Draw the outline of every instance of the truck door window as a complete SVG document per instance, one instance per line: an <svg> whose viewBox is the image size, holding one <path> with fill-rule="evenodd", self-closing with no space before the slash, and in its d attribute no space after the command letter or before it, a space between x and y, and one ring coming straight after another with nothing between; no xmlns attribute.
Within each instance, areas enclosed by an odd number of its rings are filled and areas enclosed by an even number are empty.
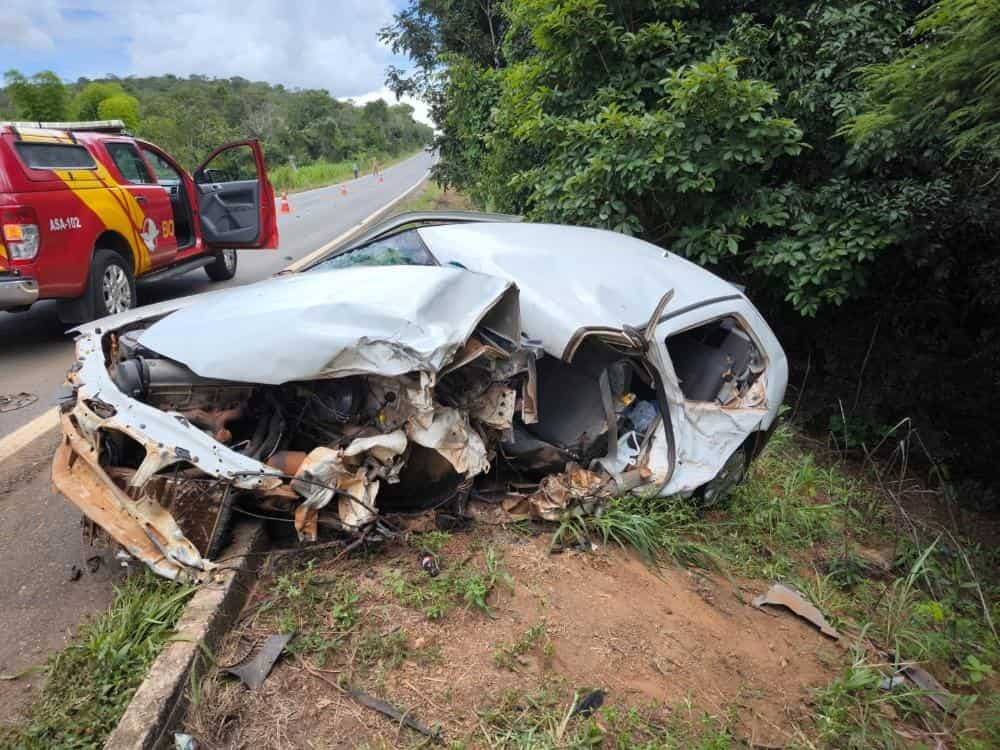
<svg viewBox="0 0 1000 750"><path fill-rule="evenodd" d="M145 148L142 149L147 162L149 163L159 183L168 185L177 184L181 182L180 176L174 167L156 153Z"/></svg>
<svg viewBox="0 0 1000 750"><path fill-rule="evenodd" d="M115 164L125 179L132 184L157 184L156 180L150 172L135 146L131 144L110 142L105 145Z"/></svg>

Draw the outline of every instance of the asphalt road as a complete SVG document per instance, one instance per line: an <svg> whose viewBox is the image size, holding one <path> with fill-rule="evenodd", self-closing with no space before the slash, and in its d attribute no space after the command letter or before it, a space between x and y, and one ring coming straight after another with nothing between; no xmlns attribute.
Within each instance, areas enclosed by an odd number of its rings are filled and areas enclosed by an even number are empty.
<svg viewBox="0 0 1000 750"><path fill-rule="evenodd" d="M61 647L67 634L88 615L105 610L112 597L112 585L121 571L106 553L99 563L93 559L95 552L82 544L79 522L81 514L51 488L49 465L58 437L54 430L0 464L0 603L0 674L13 674L43 661L47 654ZM276 251L240 251L238 275L225 286L250 283L272 275L349 230L418 182L432 163L432 156L423 153L385 170L383 183L369 175L346 183L348 192L345 197L336 186L291 195L291 214L279 214L280 248ZM0 313L0 394L27 392L39 395L38 402L17 411L0 414L0 439L48 410L73 358L73 345L56 316L54 303L39 303L25 314ZM203 271L198 270L139 292L141 305L198 293L223 286L209 281ZM15 681L0 681L0 702L6 709L0 723L16 720L16 710L27 706L40 677L36 675Z"/></svg>

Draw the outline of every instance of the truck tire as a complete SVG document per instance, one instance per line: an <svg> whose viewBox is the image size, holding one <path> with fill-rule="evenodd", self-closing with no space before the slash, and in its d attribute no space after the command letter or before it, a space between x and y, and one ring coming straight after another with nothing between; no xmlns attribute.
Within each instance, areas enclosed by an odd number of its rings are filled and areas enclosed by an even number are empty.
<svg viewBox="0 0 1000 750"><path fill-rule="evenodd" d="M205 272L211 280L218 282L230 280L236 275L238 258L236 250L232 249L227 249L218 252L214 261L205 267Z"/></svg>
<svg viewBox="0 0 1000 750"><path fill-rule="evenodd" d="M98 248L95 252L91 265L90 294L95 319L133 309L136 305L136 286L131 262L112 250Z"/></svg>
<svg viewBox="0 0 1000 750"><path fill-rule="evenodd" d="M80 298L68 300L60 300L57 308L60 321L66 324L78 324L88 322L112 314L134 308L136 304L136 286L131 261L110 249L98 248L94 252L89 273L86 291Z"/></svg>

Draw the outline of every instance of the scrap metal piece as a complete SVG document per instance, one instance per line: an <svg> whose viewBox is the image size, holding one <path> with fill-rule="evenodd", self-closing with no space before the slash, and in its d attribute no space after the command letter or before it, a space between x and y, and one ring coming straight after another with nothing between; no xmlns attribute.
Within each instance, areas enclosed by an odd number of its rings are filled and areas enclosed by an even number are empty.
<svg viewBox="0 0 1000 750"><path fill-rule="evenodd" d="M803 595L791 588L780 583L774 583L764 595L759 596L753 600L753 605L759 609L765 604L786 607L794 613L818 627L823 634L835 639L839 639L839 633L828 622L818 608L807 601Z"/></svg>
<svg viewBox="0 0 1000 750"><path fill-rule="evenodd" d="M270 636L254 657L246 660L236 666L224 668L224 671L239 678L249 690L256 690L261 687L284 649L294 634L290 633Z"/></svg>
<svg viewBox="0 0 1000 750"><path fill-rule="evenodd" d="M350 687L345 691L357 702L366 707L379 712L390 718L397 723L405 726L431 739L437 743L442 741L440 732L437 728L433 729L427 727L412 717L408 711L406 714L387 702L372 696L354 687Z"/></svg>
<svg viewBox="0 0 1000 750"><path fill-rule="evenodd" d="M38 399L37 395L25 392L14 394L0 394L0 413L8 412L20 409L35 403Z"/></svg>
<svg viewBox="0 0 1000 750"><path fill-rule="evenodd" d="M918 688L926 692L927 697L945 712L952 712L954 696L926 670L916 665L908 665L901 668L900 672L913 682Z"/></svg>

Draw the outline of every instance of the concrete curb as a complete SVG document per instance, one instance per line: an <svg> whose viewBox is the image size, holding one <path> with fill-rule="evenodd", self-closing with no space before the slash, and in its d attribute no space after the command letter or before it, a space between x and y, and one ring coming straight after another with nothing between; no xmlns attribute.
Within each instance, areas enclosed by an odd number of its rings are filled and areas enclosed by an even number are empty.
<svg viewBox="0 0 1000 750"><path fill-rule="evenodd" d="M154 750L172 746L170 733L186 708L186 690L194 673L195 677L205 669L205 653L214 654L220 641L241 610L247 596L249 585L256 574L260 559L252 556L266 548L266 533L262 523L250 521L239 521L233 529L234 541L218 558L227 560L224 566L232 568L223 574L219 583L202 586L189 602L178 624L176 640L168 644L156 659L115 729L105 744L105 750Z"/></svg>

